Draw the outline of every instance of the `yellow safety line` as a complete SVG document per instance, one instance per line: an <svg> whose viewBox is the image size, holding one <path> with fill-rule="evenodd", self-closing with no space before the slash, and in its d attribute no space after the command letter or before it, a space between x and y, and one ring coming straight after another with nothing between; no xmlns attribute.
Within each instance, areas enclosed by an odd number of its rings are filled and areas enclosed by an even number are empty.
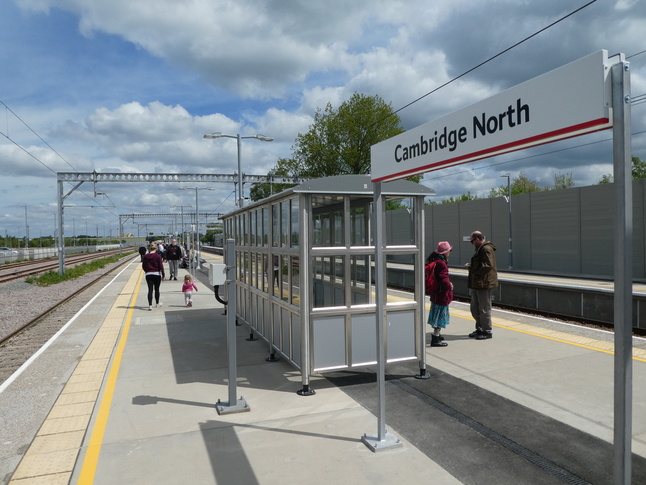
<svg viewBox="0 0 646 485"><path fill-rule="evenodd" d="M110 409L120 367L126 343L139 290L144 273L141 271L132 297L129 306L130 307L125 320L123 330L120 337L109 372L100 406L84 459L78 482L79 485L90 485L93 483L109 415Z"/></svg>
<svg viewBox="0 0 646 485"><path fill-rule="evenodd" d="M535 329L540 328L528 324L524 324L501 319L496 319L507 324L501 324L493 323L494 327L502 328L529 335L579 347L609 354L614 356L614 351L601 348L601 346L606 346L614 348L614 344L597 340L590 338L585 338L585 340L591 341L599 344L599 346L592 346L579 343L567 338L568 334L560 331L547 330L545 331L554 334L566 335L565 339L548 335L534 331L526 330L519 328L513 328L523 326ZM475 321L469 313L458 310L453 310L449 313L456 317ZM632 359L641 362L646 362L646 358L637 357L633 355ZM633 353L646 354L642 349L637 349L633 348Z"/></svg>

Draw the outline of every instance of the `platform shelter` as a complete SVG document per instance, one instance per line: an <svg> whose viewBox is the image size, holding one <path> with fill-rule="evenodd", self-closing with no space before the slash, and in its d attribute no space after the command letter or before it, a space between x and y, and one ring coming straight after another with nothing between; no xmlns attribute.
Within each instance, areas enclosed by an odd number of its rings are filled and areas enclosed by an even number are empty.
<svg viewBox="0 0 646 485"><path fill-rule="evenodd" d="M373 186L368 175L346 175L309 180L283 192L223 216L225 237L235 240L237 320L249 325L253 333L268 341L271 356L280 355L301 371L303 387L298 393L311 394L310 376L314 373L376 365L376 306L374 290L375 251L373 228L373 217L383 217L385 222L386 272L400 264L412 265L416 291L412 293L390 288L385 310L388 326L386 341L387 362L419 359L420 373L425 372L425 335L423 279L424 253L424 198L434 192L426 186L404 180L384 183L382 193L387 201L383 214L373 214ZM406 211L389 210L404 207Z"/></svg>

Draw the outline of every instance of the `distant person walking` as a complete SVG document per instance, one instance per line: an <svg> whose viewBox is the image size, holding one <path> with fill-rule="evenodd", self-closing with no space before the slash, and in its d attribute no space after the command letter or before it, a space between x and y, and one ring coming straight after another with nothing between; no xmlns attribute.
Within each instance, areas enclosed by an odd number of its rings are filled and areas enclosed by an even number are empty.
<svg viewBox="0 0 646 485"><path fill-rule="evenodd" d="M182 288L182 292L184 293L185 301L185 305L188 307L192 307L192 294L193 290L198 291L197 287L194 283L192 279L191 275L187 274L184 278L184 282Z"/></svg>
<svg viewBox="0 0 646 485"><path fill-rule="evenodd" d="M497 269L495 253L496 248L492 242L486 240L481 231L474 231L469 238L475 249L475 252L471 259L471 263L467 263L468 273L468 285L471 295L470 311L475 321L475 331L468 336L479 340L492 339L491 305L493 290L498 286Z"/></svg>
<svg viewBox="0 0 646 485"><path fill-rule="evenodd" d="M449 324L450 317L449 312L449 305L454 298L453 289L453 285L449 280L448 260L452 247L447 241L442 241L438 243L436 250L431 253L426 260L425 271L430 273L425 275L427 281L434 281L433 288L429 293L431 306L428 318L428 323L433 327L433 333L431 343L431 347L445 347L448 345L441 335L441 330Z"/></svg>
<svg viewBox="0 0 646 485"><path fill-rule="evenodd" d="M139 249L139 252L140 256L142 262L143 260L143 258L147 251L145 246L141 246Z"/></svg>
<svg viewBox="0 0 646 485"><path fill-rule="evenodd" d="M149 306L148 311L152 310L152 306L153 290L154 292L156 306L161 308L160 297L160 286L165 277L164 267L162 257L157 251L157 245L153 243L149 245L149 252L143 257L142 268L145 273L146 280L148 287L148 295L147 295Z"/></svg>
<svg viewBox="0 0 646 485"><path fill-rule="evenodd" d="M173 239L170 245L166 249L165 253L165 257L168 262L169 268L169 280L173 280L177 281L177 276L178 272L179 262L182 258L183 254L181 247L177 245L176 239Z"/></svg>

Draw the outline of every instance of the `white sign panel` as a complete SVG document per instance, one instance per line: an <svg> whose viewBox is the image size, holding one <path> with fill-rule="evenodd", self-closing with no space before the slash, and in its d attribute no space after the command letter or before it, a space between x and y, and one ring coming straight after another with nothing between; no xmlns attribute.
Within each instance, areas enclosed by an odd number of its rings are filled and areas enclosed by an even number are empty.
<svg viewBox="0 0 646 485"><path fill-rule="evenodd" d="M611 101L610 67L614 62L608 60L607 51L603 50L513 87L492 97L432 122L427 123L371 147L371 177L373 182L393 180L555 141L609 128L613 125L610 113Z"/></svg>

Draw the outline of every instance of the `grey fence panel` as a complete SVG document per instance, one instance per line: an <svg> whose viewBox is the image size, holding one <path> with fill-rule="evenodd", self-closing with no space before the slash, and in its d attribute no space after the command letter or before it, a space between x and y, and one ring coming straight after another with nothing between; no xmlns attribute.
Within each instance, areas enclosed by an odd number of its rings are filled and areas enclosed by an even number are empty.
<svg viewBox="0 0 646 485"><path fill-rule="evenodd" d="M614 224L614 183L593 186L516 195L512 199L512 242L514 270L568 276L584 276L613 278ZM461 266L470 260L473 250L470 242L461 240L475 230L481 230L497 247L496 255L499 269L504 270L508 268L509 261L508 254L508 205L504 198L496 198L427 206L425 215L426 253L433 250L438 240L449 240L454 247L450 262L450 266ZM646 179L633 182L633 222L634 258L633 273L636 279L646 279Z"/></svg>
<svg viewBox="0 0 646 485"><path fill-rule="evenodd" d="M492 223L493 215L491 212L491 199L478 200L458 203L460 206L460 255L459 264L462 265L470 261L473 253L473 248L469 241L462 241L462 236L469 236L475 230L479 230L483 232L487 238L493 241L496 235L492 234ZM452 259L451 264L455 264Z"/></svg>
<svg viewBox="0 0 646 485"><path fill-rule="evenodd" d="M428 256L431 252L435 250L439 241L448 241L452 245L454 249L451 255L451 261L460 261L460 244L461 236L459 232L460 210L459 204L443 204L440 210L440 205L427 206L425 225L426 232L425 239L425 255ZM442 217L436 218L436 223L431 222L433 221L432 212L439 209L442 213Z"/></svg>
<svg viewBox="0 0 646 485"><path fill-rule="evenodd" d="M520 271L532 271L532 226L530 217L532 200L529 193L520 195L513 196L512 211L513 261L514 269ZM501 269L506 267L500 260L498 264Z"/></svg>
<svg viewBox="0 0 646 485"><path fill-rule="evenodd" d="M581 263L581 274L585 275L605 277L612 277L614 265L613 258L614 245L613 238L614 232L613 195L614 184L602 184L604 185L591 186L578 189L581 193Z"/></svg>
<svg viewBox="0 0 646 485"><path fill-rule="evenodd" d="M489 199L492 214L491 225L491 229L490 233L485 233L488 239L492 241L496 247L496 256L497 264L499 269L508 269L509 263L509 208L507 200L503 197ZM473 253L473 248L470 249L469 259ZM512 237L513 235L513 223L512 225ZM512 214L513 212L513 202L512 204ZM513 247L513 239L512 241L512 249Z"/></svg>
<svg viewBox="0 0 646 485"><path fill-rule="evenodd" d="M532 250L532 267L541 271L551 272L563 272L571 274L580 273L580 224L579 195L577 191L560 190L551 192L538 192L530 194L531 200Z"/></svg>
<svg viewBox="0 0 646 485"><path fill-rule="evenodd" d="M644 195L646 179L638 179L633 185L633 219L634 223L633 232L634 241L633 260L633 266L634 270L633 277L641 279L646 278L646 231L644 222L646 215L646 203Z"/></svg>

